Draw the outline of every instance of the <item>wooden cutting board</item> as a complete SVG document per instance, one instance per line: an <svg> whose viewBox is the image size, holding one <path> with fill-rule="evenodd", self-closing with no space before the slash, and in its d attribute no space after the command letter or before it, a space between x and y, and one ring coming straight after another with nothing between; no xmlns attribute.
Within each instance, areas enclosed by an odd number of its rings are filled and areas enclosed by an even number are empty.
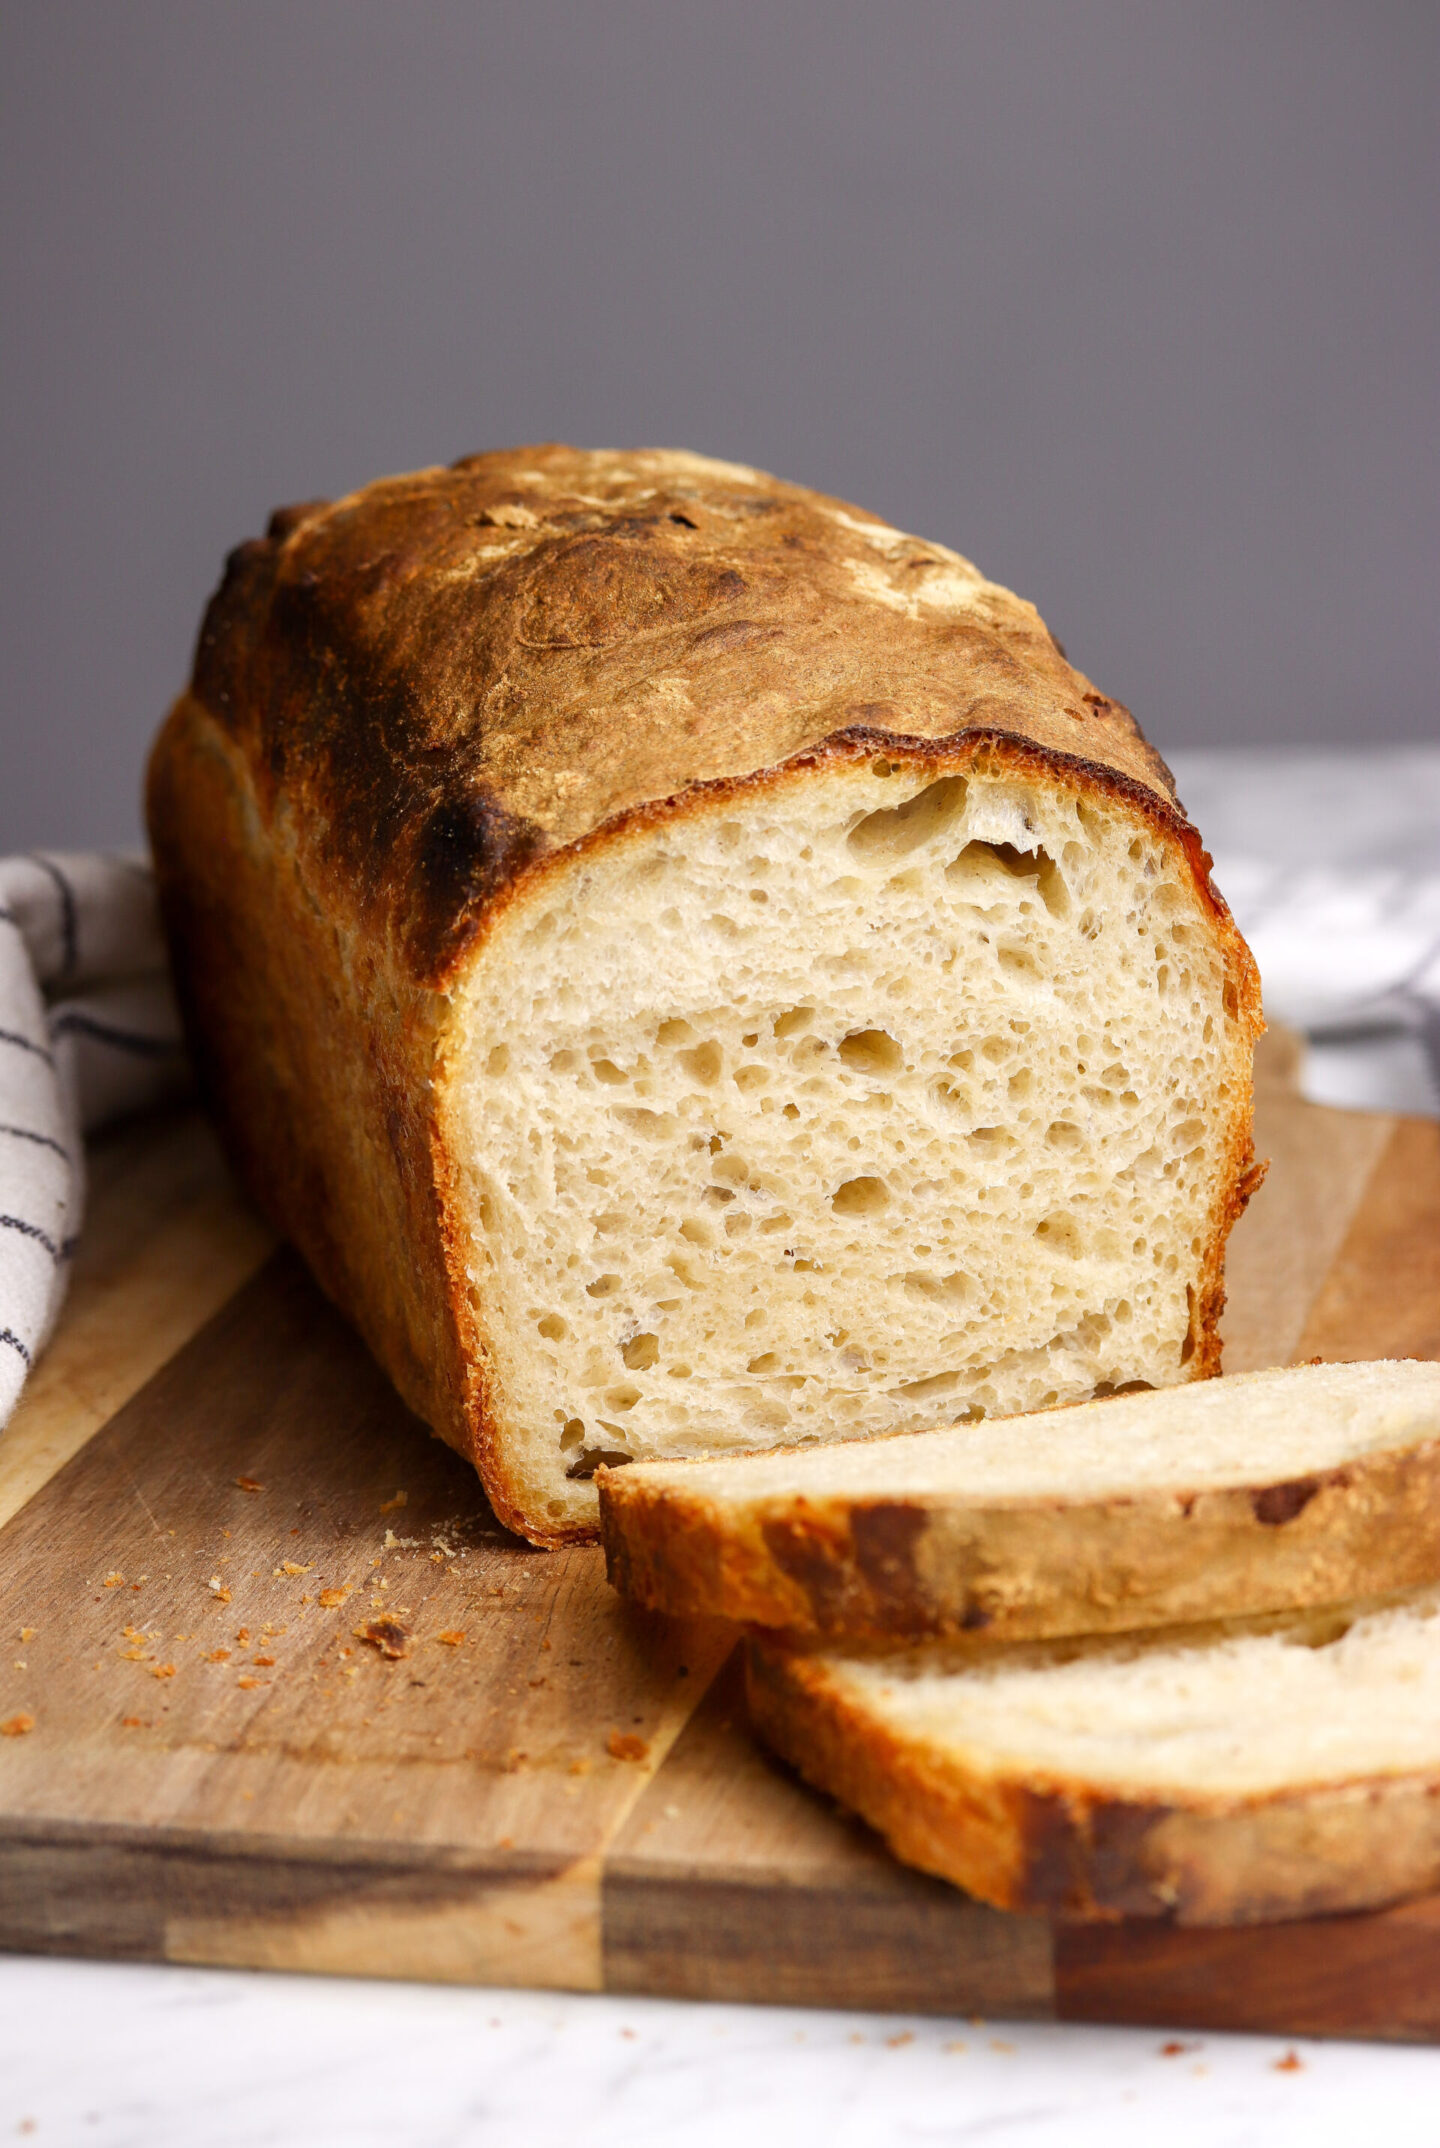
<svg viewBox="0 0 1440 2148"><path fill-rule="evenodd" d="M356 1341L236 1195L198 1116L134 1126L96 1150L90 1221L65 1322L0 1445L0 1818L0 1946L46 1952L743 2000L1390 2037L1440 2038L1440 1897L1365 1915L1235 1931L1067 1925L1000 1914L895 1863L877 1840L762 1755L747 1734L728 1628L667 1626L634 1613L606 1589L599 1552L538 1553L498 1528L467 1469L404 1411ZM1320 1110L1295 1097L1287 1042L1270 1040L1260 1068L1258 1134L1273 1171L1233 1241L1227 1366L1389 1354L1440 1356L1440 1125Z"/></svg>

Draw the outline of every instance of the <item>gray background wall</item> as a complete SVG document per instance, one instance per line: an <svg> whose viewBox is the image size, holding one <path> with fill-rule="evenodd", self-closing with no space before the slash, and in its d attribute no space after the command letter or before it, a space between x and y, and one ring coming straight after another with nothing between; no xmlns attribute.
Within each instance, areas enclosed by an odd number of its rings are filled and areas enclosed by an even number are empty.
<svg viewBox="0 0 1440 2148"><path fill-rule="evenodd" d="M1436 737L1436 166L1437 8L1377 0L468 0L11 0L0 13L4 356L0 848L130 840L144 743L185 672L199 611L225 551L280 501L343 490L378 473L524 439L692 445L818 484L955 545L1036 600L1075 658L1169 746Z"/></svg>

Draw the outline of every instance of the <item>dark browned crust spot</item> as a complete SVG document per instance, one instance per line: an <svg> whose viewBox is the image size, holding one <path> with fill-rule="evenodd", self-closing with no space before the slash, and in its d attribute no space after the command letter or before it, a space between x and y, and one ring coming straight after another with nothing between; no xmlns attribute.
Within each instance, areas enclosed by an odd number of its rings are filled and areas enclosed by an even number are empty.
<svg viewBox="0 0 1440 2148"><path fill-rule="evenodd" d="M914 1603L918 1593L915 1560L916 1545L926 1532L928 1517L908 1503L878 1499L858 1504L851 1513L850 1524L855 1563L877 1615L875 1623L884 1625L887 1613Z"/></svg>
<svg viewBox="0 0 1440 2148"><path fill-rule="evenodd" d="M779 1574L794 1584L816 1620L828 1627L833 1621L843 1620L846 1597L854 1594L854 1569L849 1547L799 1511L777 1516L766 1516L761 1524L761 1538Z"/></svg>
<svg viewBox="0 0 1440 2148"><path fill-rule="evenodd" d="M1271 1485L1255 1490L1250 1497L1256 1519L1262 1524L1271 1527L1283 1525L1295 1519L1318 1493L1321 1487L1320 1477L1310 1476Z"/></svg>

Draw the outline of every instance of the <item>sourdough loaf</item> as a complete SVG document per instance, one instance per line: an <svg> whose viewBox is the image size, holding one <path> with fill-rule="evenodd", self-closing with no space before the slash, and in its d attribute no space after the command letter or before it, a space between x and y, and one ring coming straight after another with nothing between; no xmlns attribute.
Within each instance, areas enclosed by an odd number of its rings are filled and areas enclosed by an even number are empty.
<svg viewBox="0 0 1440 2148"><path fill-rule="evenodd" d="M1440 1592L1430 1588L1398 1599L1150 1635L993 1650L952 1641L879 1656L797 1652L763 1636L747 1642L749 1710L760 1733L814 1785L846 1802L883 1833L898 1856L999 1907L1086 1918L1165 1917L1193 1924L1233 1924L1360 1909L1440 1886Z"/></svg>
<svg viewBox="0 0 1440 2148"><path fill-rule="evenodd" d="M202 627L193 676L153 752L148 806L159 884L195 1056L232 1154L255 1195L363 1334L411 1406L476 1464L501 1518L541 1543L594 1535L598 1462L869 1435L1064 1403L1135 1381L1171 1386L1217 1370L1224 1239L1253 1182L1249 1062L1260 1019L1256 976L1162 766L1127 714L1071 667L1034 610L954 555L838 502L747 469L676 452L586 453L555 446L480 456L286 511L233 555Z"/></svg>
<svg viewBox="0 0 1440 2148"><path fill-rule="evenodd" d="M598 1473L609 1578L640 1604L679 1616L712 1615L831 1638L983 1632L992 1642L1122 1630L1333 1602L1440 1581L1440 1364L1408 1360L1291 1367L943 1430L788 1452L652 1463Z"/></svg>

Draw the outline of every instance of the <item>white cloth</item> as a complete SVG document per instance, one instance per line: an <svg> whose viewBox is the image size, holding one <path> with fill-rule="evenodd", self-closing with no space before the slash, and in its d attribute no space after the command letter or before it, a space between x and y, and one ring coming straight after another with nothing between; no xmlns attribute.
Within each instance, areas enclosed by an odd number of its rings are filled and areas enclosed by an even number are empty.
<svg viewBox="0 0 1440 2148"><path fill-rule="evenodd" d="M1343 1107L1440 1116L1440 746L1252 749L1171 754L1180 794L1216 859L1215 876L1257 957L1268 1018L1307 1033L1300 1088L1314 1102Z"/></svg>
<svg viewBox="0 0 1440 2148"><path fill-rule="evenodd" d="M1259 963L1267 1018L1305 1032L1308 1040L1300 1087L1313 1102L1440 1117L1440 873L1314 868L1298 872L1252 858L1220 857L1214 873Z"/></svg>
<svg viewBox="0 0 1440 2148"><path fill-rule="evenodd" d="M31 1365L48 1338L63 1300L84 1206L83 1136L134 1110L181 1093L189 1082L149 869L141 858L38 854L0 860L0 1425L7 1421Z"/></svg>

